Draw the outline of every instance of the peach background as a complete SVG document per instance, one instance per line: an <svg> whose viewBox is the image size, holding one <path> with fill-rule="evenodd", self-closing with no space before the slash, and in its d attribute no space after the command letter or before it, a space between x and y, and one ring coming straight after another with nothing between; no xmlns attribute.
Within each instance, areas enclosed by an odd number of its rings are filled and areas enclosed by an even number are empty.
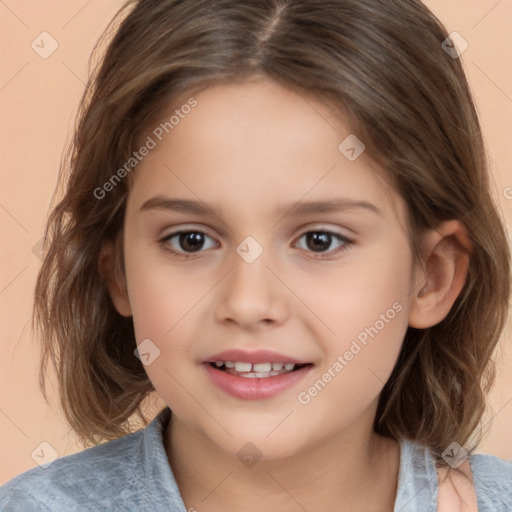
<svg viewBox="0 0 512 512"><path fill-rule="evenodd" d="M41 237L55 183L61 153L71 129L76 109L87 75L87 61L94 43L122 2L118 0L49 0L42 2L23 0L8 0L0 3L1 41L3 56L0 66L0 101L3 112L0 137L2 141L1 159L0 220L2 243L0 275L1 347L0 439L1 483L36 464L30 455L42 441L49 442L61 456L80 450L76 440L61 416L55 394L51 405L46 405L38 387L38 345L29 332L33 289L40 262L34 249ZM490 153L495 165L493 171L496 193L510 230L512 218L512 188L507 201L505 192L512 184L510 135L512 131L512 78L510 61L512 0L428 0L427 4L447 26L449 32L457 31L468 41L469 47L463 58L479 110ZM499 355L499 382L489 398L493 412L491 431L479 450L512 460L510 433L512 426L512 358L510 321ZM30 45L44 30L58 42L58 49L47 59L42 59Z"/></svg>

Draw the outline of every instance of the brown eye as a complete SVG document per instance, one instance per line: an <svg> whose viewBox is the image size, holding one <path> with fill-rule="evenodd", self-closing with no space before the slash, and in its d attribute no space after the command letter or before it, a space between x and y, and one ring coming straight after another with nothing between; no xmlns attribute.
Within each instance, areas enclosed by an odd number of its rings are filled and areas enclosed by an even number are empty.
<svg viewBox="0 0 512 512"><path fill-rule="evenodd" d="M189 233L181 233L179 236L179 244L180 248L187 252L195 252L199 250L203 247L205 241L205 237L203 233L193 232Z"/></svg>
<svg viewBox="0 0 512 512"><path fill-rule="evenodd" d="M307 234L306 235L306 244L309 249L316 252L322 252L329 249L332 242L332 235L328 233L322 232L312 232Z"/></svg>
<svg viewBox="0 0 512 512"><path fill-rule="evenodd" d="M326 231L310 231L302 235L297 244L299 248L315 253L335 253L345 249L351 245L352 241L339 234Z"/></svg>
<svg viewBox="0 0 512 512"><path fill-rule="evenodd" d="M215 242L211 237L200 231L183 231L179 232L173 233L160 240L165 247L172 252L184 255L194 253L217 246Z"/></svg>

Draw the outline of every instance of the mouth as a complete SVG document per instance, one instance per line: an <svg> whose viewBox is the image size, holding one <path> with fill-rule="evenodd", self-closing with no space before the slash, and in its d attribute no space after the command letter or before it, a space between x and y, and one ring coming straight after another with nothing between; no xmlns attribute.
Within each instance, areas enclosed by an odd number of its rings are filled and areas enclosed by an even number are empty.
<svg viewBox="0 0 512 512"><path fill-rule="evenodd" d="M233 397L243 400L263 400L270 399L288 390L294 389L303 381L313 368L314 364L272 351L266 350L249 351L247 350L233 349L219 353L204 361L202 365L210 381L216 388Z"/></svg>
<svg viewBox="0 0 512 512"><path fill-rule="evenodd" d="M307 366L312 366L312 363L298 364L287 362L262 362L256 363L236 361L227 361L219 360L214 362L209 363L211 367L229 374L235 376L246 378L260 379L274 377L294 372L299 370Z"/></svg>

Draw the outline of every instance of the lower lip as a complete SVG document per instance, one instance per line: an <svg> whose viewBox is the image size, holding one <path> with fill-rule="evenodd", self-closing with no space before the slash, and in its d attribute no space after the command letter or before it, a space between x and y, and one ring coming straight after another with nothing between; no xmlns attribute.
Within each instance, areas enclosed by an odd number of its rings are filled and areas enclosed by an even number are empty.
<svg viewBox="0 0 512 512"><path fill-rule="evenodd" d="M270 398L292 387L302 380L311 369L312 365L305 366L297 370L280 375L263 378L248 378L232 375L224 371L216 369L208 363L204 363L203 365L211 381L221 390L234 397L245 400L262 400Z"/></svg>

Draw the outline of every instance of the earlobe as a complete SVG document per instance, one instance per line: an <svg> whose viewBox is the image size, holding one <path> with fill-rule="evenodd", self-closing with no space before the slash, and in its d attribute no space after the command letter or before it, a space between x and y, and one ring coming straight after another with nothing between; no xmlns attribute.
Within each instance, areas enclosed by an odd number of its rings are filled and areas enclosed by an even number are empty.
<svg viewBox="0 0 512 512"><path fill-rule="evenodd" d="M125 276L119 272L116 272L116 250L113 244L110 243L103 246L101 250L98 262L100 273L105 280L109 294L116 309L122 316L128 317L132 316L131 308L128 296ZM117 250L123 250L118 247Z"/></svg>
<svg viewBox="0 0 512 512"><path fill-rule="evenodd" d="M427 328L437 324L446 317L464 286L466 279L472 245L469 239L466 228L460 221L445 221L436 229L428 232L424 239L425 256L422 267L416 269L416 286L414 290L409 313L409 326L420 329Z"/></svg>

